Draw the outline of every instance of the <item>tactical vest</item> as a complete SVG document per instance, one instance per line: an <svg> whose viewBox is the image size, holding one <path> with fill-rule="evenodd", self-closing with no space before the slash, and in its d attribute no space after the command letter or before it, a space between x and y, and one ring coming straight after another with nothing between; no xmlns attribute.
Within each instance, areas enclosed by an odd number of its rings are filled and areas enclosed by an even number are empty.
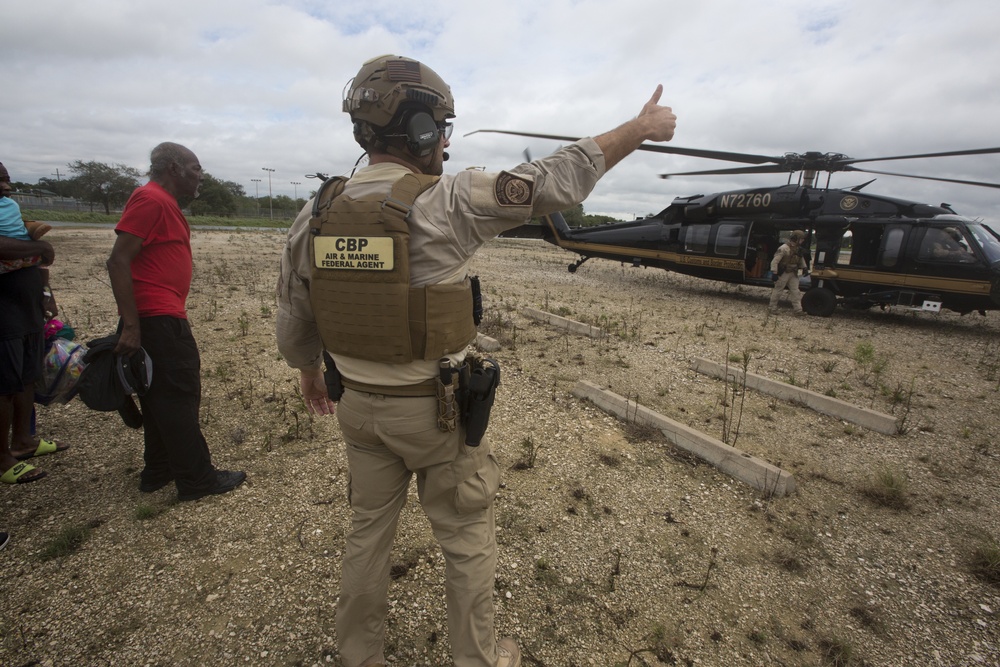
<svg viewBox="0 0 1000 667"><path fill-rule="evenodd" d="M373 196L355 199L342 194L346 178L334 177L325 182L316 196L310 226L310 254L313 259L310 290L311 305L324 346L332 353L377 362L399 364L420 360L435 360L463 349L477 336L473 317L473 295L468 277L461 283L410 288L409 228L407 218L417 196L437 182L438 177L408 173L394 183L389 197Z"/></svg>
<svg viewBox="0 0 1000 667"><path fill-rule="evenodd" d="M786 244L784 245L788 248L788 252L784 253L782 257L779 261L779 272L795 272L799 269L801 256L797 247L793 248Z"/></svg>

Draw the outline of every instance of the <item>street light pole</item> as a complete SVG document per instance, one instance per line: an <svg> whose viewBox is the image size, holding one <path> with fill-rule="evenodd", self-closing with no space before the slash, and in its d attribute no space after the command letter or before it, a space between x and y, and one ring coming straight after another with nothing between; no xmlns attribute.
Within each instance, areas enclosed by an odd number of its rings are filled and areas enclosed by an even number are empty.
<svg viewBox="0 0 1000 667"><path fill-rule="evenodd" d="M260 217L259 192L259 184L262 180L258 178L252 178L251 181L255 183L255 199L257 207L257 217Z"/></svg>
<svg viewBox="0 0 1000 667"><path fill-rule="evenodd" d="M297 206L297 199L298 201L297 194L297 185L301 184L301 182L289 182L294 186L295 200Z"/></svg>
<svg viewBox="0 0 1000 667"><path fill-rule="evenodd" d="M269 192L269 203L270 217L273 221L273 206L271 184L271 174L276 170L274 169L264 167L261 169L268 172Z"/></svg>

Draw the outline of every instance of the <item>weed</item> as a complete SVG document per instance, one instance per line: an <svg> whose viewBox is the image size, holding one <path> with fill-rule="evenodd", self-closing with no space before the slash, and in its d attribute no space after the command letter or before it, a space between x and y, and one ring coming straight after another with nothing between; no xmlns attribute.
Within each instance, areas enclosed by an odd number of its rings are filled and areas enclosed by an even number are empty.
<svg viewBox="0 0 1000 667"><path fill-rule="evenodd" d="M238 325L242 336L247 336L249 332L250 323L248 315L246 310L242 310L240 315L238 319Z"/></svg>
<svg viewBox="0 0 1000 667"><path fill-rule="evenodd" d="M993 539L988 539L973 550L971 561L971 570L978 578L995 585L1000 585L1000 543Z"/></svg>
<svg viewBox="0 0 1000 667"><path fill-rule="evenodd" d="M798 550L787 546L781 546L773 553L774 562L780 567L786 571L792 573L802 573L805 569L805 565L799 555Z"/></svg>
<svg viewBox="0 0 1000 667"><path fill-rule="evenodd" d="M218 315L219 309L218 302L215 298L211 298L208 309L204 316L204 321L214 321Z"/></svg>
<svg viewBox="0 0 1000 667"><path fill-rule="evenodd" d="M905 474L897 472L887 466L883 467L874 473L874 477L861 487L861 494L878 505L898 510L904 510L909 508L910 504L907 498L907 492L908 482Z"/></svg>
<svg viewBox="0 0 1000 667"><path fill-rule="evenodd" d="M527 436L521 441L522 457L514 464L513 469L520 470L527 470L535 467L539 451L543 445L536 444L531 436Z"/></svg>
<svg viewBox="0 0 1000 667"><path fill-rule="evenodd" d="M599 455L599 460L605 465L609 467L616 468L620 466L622 462L622 458L618 453L609 454L603 453Z"/></svg>
<svg viewBox="0 0 1000 667"><path fill-rule="evenodd" d="M858 344L855 349L854 358L859 376L865 386L874 386L876 389L880 384L879 380L888 367L889 361L888 357L879 357L876 353L874 347L871 343L866 341Z"/></svg>
<svg viewBox="0 0 1000 667"><path fill-rule="evenodd" d="M854 652L853 647L849 641L834 637L820 640L819 644L821 657L824 664L828 664L834 667L847 667L854 663Z"/></svg>
<svg viewBox="0 0 1000 667"><path fill-rule="evenodd" d="M136 506L134 514L135 519L141 521L154 518L162 512L162 508L157 506L146 503L141 503Z"/></svg>
<svg viewBox="0 0 1000 667"><path fill-rule="evenodd" d="M896 431L897 435L904 435L909 431L910 427L909 423L912 407L912 398L914 391L914 382L912 379L909 387L901 401L902 405L902 412L900 417L897 421L897 426Z"/></svg>
<svg viewBox="0 0 1000 667"><path fill-rule="evenodd" d="M649 645L643 648L632 650L626 662L615 663L615 667L629 667L635 659L640 664L648 664L640 656L644 653L651 654L660 662L666 664L676 664L677 660L673 652L683 639L675 634L670 634L663 625L658 624L653 629L644 639Z"/></svg>
<svg viewBox="0 0 1000 667"><path fill-rule="evenodd" d="M873 608L861 604L853 606L849 611L850 615L859 621L861 625L877 635L882 636L886 634L886 629L885 624Z"/></svg>
<svg viewBox="0 0 1000 667"><path fill-rule="evenodd" d="M729 401L728 391L730 386L729 382L724 383L722 438L723 442L735 447L739 436L746 395L746 388L748 368L752 357L750 351L745 349L740 355L731 354L727 356L726 379L730 377L728 361L735 357L739 363L742 374L742 379L732 375L732 401ZM737 406L737 396L739 396L739 401ZM729 411L725 411L728 405Z"/></svg>
<svg viewBox="0 0 1000 667"><path fill-rule="evenodd" d="M497 309L490 309L485 311L478 329L482 334L496 340L506 348L516 349L517 333L517 327L510 314Z"/></svg>
<svg viewBox="0 0 1000 667"><path fill-rule="evenodd" d="M535 561L535 567L534 576L536 580L548 586L553 586L557 584L559 579L558 573L554 570L546 558L542 557Z"/></svg>
<svg viewBox="0 0 1000 667"><path fill-rule="evenodd" d="M85 524L66 527L50 540L42 550L39 556L41 560L46 561L66 557L77 551L89 538L92 530L101 524L101 520L93 520Z"/></svg>

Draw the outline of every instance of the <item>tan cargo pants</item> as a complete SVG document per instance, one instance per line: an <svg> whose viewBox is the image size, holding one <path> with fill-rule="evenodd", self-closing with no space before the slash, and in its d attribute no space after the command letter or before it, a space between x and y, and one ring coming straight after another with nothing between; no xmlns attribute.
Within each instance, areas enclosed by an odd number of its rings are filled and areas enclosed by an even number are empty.
<svg viewBox="0 0 1000 667"><path fill-rule="evenodd" d="M794 312L802 312L801 299L802 301L802 293L799 288L799 277L797 272L783 272L775 283L770 298L769 309L776 312L782 291L787 288L789 295L789 299Z"/></svg>
<svg viewBox="0 0 1000 667"><path fill-rule="evenodd" d="M336 625L339 651L345 667L385 663L383 652L391 551L401 510L405 504L411 476L416 475L418 496L446 560L446 595L449 635L455 667L494 667L497 659L493 601L496 555L493 502L499 486L499 468L485 438L478 449L464 446L464 428L448 434L437 429L437 400L433 397L390 397L347 389L338 406L337 415L347 446L349 469L349 500L352 511L351 528L346 538L341 591L337 604Z"/></svg>

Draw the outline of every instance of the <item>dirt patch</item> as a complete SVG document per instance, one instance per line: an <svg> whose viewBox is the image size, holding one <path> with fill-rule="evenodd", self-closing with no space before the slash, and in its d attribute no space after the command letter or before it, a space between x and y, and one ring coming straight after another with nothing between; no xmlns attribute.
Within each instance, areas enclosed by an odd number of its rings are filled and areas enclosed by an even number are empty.
<svg viewBox="0 0 1000 667"><path fill-rule="evenodd" d="M565 268L574 256L539 241L493 241L473 262L486 291L484 332L501 341L502 382L489 433L506 473L497 505L500 560L496 590L498 632L519 639L527 665L1000 665L1000 589L982 578L974 556L1000 534L999 318L902 312L839 312L829 319L767 314L767 290L732 286L594 260L572 275ZM346 511L346 460L336 421L310 419L297 396L297 376L275 352L273 287L283 236L276 232L194 232L196 270L188 307L202 354L203 424L217 465L249 471L248 485L224 496L178 505L172 487L147 496L138 492L142 433L126 428L116 414L90 412L78 401L39 409L40 433L72 444L72 450L36 461L50 476L40 483L4 489L0 527L14 536L0 556L0 663L14 665L338 664L333 625ZM443 590L443 561L414 494L403 513L396 545L387 637L392 665L449 665ZM589 380L793 473L799 490L792 496L774 499L672 447L660 433L618 421L570 393L580 379ZM51 280L64 315L84 341L112 332L117 318L104 266L114 232L59 228L49 234L59 256ZM885 435L692 372L695 356L732 365L899 417L901 434ZM574 336L522 316L528 306L601 327L609 333L596 339ZM79 545L46 559L53 541L75 529Z"/></svg>

